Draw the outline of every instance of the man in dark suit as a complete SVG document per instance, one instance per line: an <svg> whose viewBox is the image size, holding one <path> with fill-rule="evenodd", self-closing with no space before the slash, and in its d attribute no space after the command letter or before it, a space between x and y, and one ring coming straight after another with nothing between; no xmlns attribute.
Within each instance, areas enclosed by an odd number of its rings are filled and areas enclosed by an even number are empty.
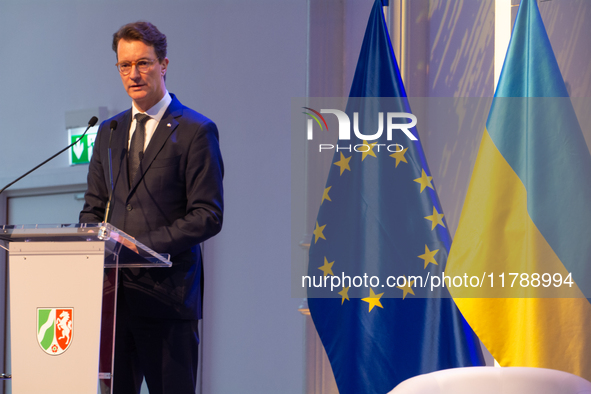
<svg viewBox="0 0 591 394"><path fill-rule="evenodd" d="M102 123L96 138L88 175L88 188L79 221L89 223L107 221L159 253L170 253L172 268L122 269L118 297L114 382L115 394L139 393L143 376L151 393L195 393L198 336L197 321L201 316L202 294L202 264L199 244L219 232L222 225L223 201L222 179L223 165L219 148L217 128L211 120L181 104L175 96L166 92L165 77L169 61L166 57L166 37L153 25L146 21L124 25L113 37L113 49L117 55L117 66L125 89L132 100L132 108ZM118 123L111 138L113 186L109 218L105 218L111 186L109 164L109 142L112 119Z"/></svg>

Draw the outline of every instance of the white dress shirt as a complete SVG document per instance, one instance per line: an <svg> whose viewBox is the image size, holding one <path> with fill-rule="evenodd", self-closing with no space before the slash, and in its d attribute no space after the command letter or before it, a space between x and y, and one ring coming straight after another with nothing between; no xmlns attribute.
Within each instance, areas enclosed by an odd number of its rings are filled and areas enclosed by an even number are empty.
<svg viewBox="0 0 591 394"><path fill-rule="evenodd" d="M135 131L137 122L135 119L135 115L139 113L143 113L151 117L145 123L145 139L143 152L145 152L148 145L159 123L172 100L172 99L168 91L165 91L164 97L156 104L145 112L140 112L135 106L132 101L132 121L130 129L128 144L128 148L130 147L131 139Z"/></svg>

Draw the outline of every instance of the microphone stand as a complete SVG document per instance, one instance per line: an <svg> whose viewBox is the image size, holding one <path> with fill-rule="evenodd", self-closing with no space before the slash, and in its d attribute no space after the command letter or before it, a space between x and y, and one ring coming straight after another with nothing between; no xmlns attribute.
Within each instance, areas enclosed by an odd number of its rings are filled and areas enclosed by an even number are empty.
<svg viewBox="0 0 591 394"><path fill-rule="evenodd" d="M111 187L108 202L106 208L106 212L104 220L105 223L109 223L111 211L110 209L114 186L113 182L112 159L111 141L113 132L117 127L117 120L112 120L110 124L109 149L108 147L109 159L109 167L110 183Z"/></svg>
<svg viewBox="0 0 591 394"><path fill-rule="evenodd" d="M35 167L12 182L10 183L0 190L0 194L5 190L43 165L50 161L76 144L84 137L89 129L95 125L98 121L97 117L93 116L90 120L87 128L83 134L76 141L60 151L51 157Z"/></svg>

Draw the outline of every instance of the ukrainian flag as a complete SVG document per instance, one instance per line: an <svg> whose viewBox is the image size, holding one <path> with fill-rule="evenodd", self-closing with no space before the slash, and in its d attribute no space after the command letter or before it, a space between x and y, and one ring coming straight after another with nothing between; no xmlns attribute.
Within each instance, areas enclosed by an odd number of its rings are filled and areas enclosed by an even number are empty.
<svg viewBox="0 0 591 394"><path fill-rule="evenodd" d="M457 305L473 329L501 366L525 366L558 369L591 379L591 316L589 267L591 263L591 156L583 136L547 35L535 0L522 0L506 58L484 132L459 224L448 260L446 275L453 276L473 275L485 279L483 289L449 288Z"/></svg>

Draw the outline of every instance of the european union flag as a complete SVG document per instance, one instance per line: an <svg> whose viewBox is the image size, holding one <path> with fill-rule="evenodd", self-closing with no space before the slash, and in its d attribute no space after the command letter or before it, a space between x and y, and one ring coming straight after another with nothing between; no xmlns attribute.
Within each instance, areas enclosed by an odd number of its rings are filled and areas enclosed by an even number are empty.
<svg viewBox="0 0 591 394"><path fill-rule="evenodd" d="M339 391L343 393L386 393L404 380L416 375L446 368L483 365L483 359L477 339L458 311L453 301L441 291L434 296L428 286L428 276L439 275L444 271L451 240L445 219L416 129L409 126L405 133L403 125L411 123L410 110L383 17L381 0L376 0L367 27L346 110L353 132L350 140L339 140L339 149L335 154L323 196L310 248L308 276L317 279L308 286L308 301L311 315L331 363ZM333 278L340 281L340 287L331 292L330 285ZM318 278L328 278L329 287L319 286Z"/></svg>

